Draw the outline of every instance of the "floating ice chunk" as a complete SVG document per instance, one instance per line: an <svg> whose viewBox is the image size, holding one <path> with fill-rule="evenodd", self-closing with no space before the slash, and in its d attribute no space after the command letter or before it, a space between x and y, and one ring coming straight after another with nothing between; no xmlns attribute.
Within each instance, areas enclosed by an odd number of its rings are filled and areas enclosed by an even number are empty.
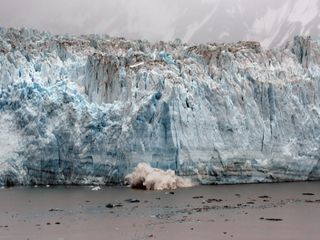
<svg viewBox="0 0 320 240"><path fill-rule="evenodd" d="M95 187L94 187L90 190L95 191L101 190L101 187L97 186Z"/></svg>
<svg viewBox="0 0 320 240"><path fill-rule="evenodd" d="M150 190L156 190L175 189L185 187L191 187L192 185L191 181L175 175L174 171L170 170L165 171L156 168L152 168L149 164L145 163L139 163L133 172L125 177L125 181L130 184L134 188L140 188Z"/></svg>

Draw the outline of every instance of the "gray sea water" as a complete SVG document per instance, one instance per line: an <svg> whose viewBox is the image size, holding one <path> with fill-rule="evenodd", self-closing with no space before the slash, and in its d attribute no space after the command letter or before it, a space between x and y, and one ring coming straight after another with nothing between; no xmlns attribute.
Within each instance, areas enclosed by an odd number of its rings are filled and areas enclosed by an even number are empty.
<svg viewBox="0 0 320 240"><path fill-rule="evenodd" d="M303 182L297 183L200 186L172 191L148 191L136 190L125 187L102 187L98 192L87 186L25 187L15 187L0 190L0 239L24 240L53 239L75 239L80 240L91 239L174 239L241 239L246 240L279 239L298 240L305 239L320 240L320 182Z"/></svg>

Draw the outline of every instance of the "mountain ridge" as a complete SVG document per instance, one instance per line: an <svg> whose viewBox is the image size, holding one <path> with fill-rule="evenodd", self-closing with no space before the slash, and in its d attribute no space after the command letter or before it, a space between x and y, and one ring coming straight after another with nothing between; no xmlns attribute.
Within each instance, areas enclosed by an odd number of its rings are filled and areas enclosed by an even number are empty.
<svg viewBox="0 0 320 240"><path fill-rule="evenodd" d="M0 24L7 26L26 26L38 29L45 29L58 34L67 33L80 34L99 33L125 37L131 39L146 39L153 42L160 40L170 41L178 37L189 44L211 42L236 42L242 40L252 40L261 42L265 48L272 48L280 46L297 35L318 37L320 32L320 2L316 0L286 0L282 1L272 0L214 0L202 1L192 0L188 1L178 0L173 1L165 0L134 0L129 2L124 0L116 1L97 0L93 3L71 0L67 4L61 0L46 2L32 0L22 4L19 0L14 0L0 9ZM17 9L14 4L18 2L21 7ZM31 10L33 16L29 16Z"/></svg>

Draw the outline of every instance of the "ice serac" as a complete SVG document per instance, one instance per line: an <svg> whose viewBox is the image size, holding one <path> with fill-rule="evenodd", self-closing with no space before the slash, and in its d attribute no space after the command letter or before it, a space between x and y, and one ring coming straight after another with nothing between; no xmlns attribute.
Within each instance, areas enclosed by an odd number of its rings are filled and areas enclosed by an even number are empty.
<svg viewBox="0 0 320 240"><path fill-rule="evenodd" d="M240 183L315 180L320 180L320 42L308 38L298 37L281 48L264 51L257 42L240 42L232 44L208 44L188 46L180 41L151 43L144 41L137 41L93 35L81 36L54 36L49 33L28 29L0 29L0 154L0 184L117 184L141 162L149 163L152 167L174 170L179 176L189 176L201 183Z"/></svg>

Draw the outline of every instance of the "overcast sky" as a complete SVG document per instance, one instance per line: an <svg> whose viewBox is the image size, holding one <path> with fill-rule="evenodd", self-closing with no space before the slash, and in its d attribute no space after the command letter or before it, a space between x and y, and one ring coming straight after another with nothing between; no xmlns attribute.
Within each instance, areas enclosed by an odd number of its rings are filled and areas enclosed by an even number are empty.
<svg viewBox="0 0 320 240"><path fill-rule="evenodd" d="M141 34L146 36L155 34L166 35L167 28L174 19L179 14L180 6L186 3L189 7L199 1L193 0L189 1L181 0L80 0L0 0L1 5L0 12L0 23L4 26L27 26L56 33L110 33L121 34L129 28L130 32L141 32Z"/></svg>
<svg viewBox="0 0 320 240"><path fill-rule="evenodd" d="M87 34L89 33L108 34L112 36L123 36L129 38L141 38L151 40L170 40L176 38L180 38L185 41L190 42L256 40L264 42L266 46L275 45L284 41L282 37L290 38L294 34L306 34L317 35L320 28L319 15L319 0L0 0L0 25L6 27L30 27L55 33Z"/></svg>

